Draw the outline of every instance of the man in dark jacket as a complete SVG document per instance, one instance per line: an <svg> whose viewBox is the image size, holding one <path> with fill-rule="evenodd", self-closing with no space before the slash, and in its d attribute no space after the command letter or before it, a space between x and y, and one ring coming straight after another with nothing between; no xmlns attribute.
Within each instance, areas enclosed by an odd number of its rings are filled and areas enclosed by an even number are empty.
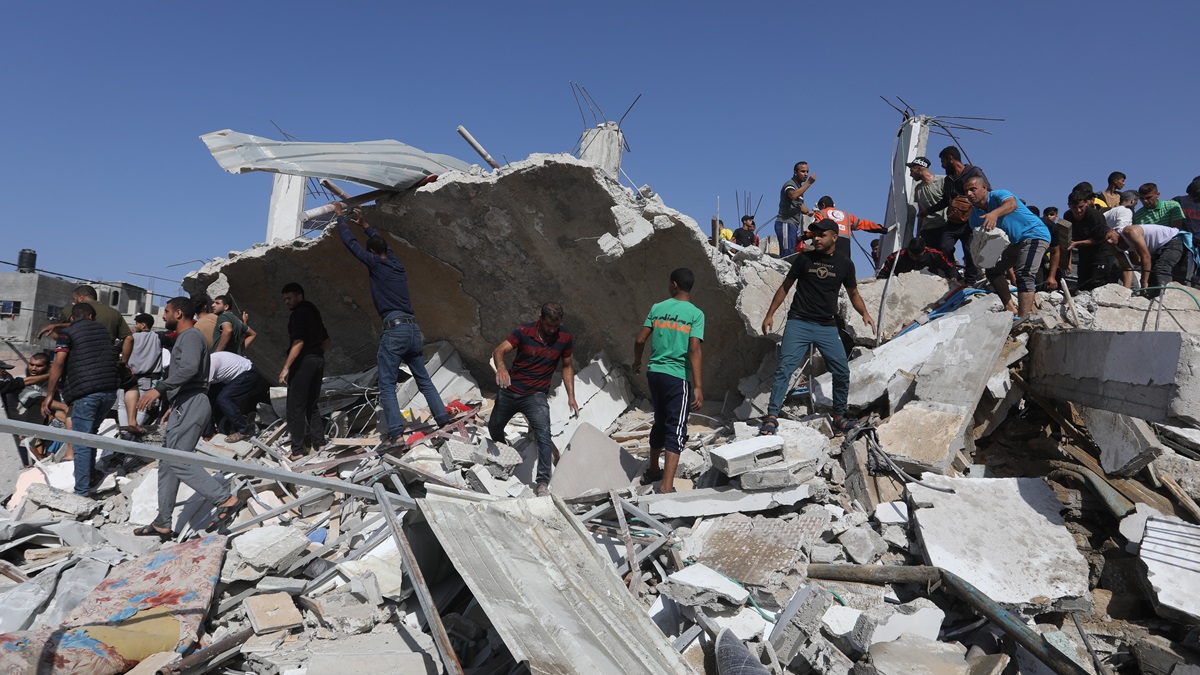
<svg viewBox="0 0 1200 675"><path fill-rule="evenodd" d="M318 409L318 402L325 364L324 355L329 343L329 337L319 311L314 304L305 299L303 288L296 282L285 284L281 291L284 302L290 311L287 329L289 341L289 348L284 366L279 375L279 383L287 386L286 420L291 444L291 460L298 460L313 450L317 450L325 445L324 423Z"/></svg>
<svg viewBox="0 0 1200 675"><path fill-rule="evenodd" d="M74 305L71 315L71 323L59 332L45 398L42 404L42 414L48 418L52 413L50 405L65 373L67 378L63 390L64 400L71 405L72 430L91 434L96 433L102 420L115 403L119 383L117 361L109 331L95 320L95 310L90 304L81 302ZM92 489L91 478L95 465L95 448L74 444L74 492L78 495L89 496Z"/></svg>

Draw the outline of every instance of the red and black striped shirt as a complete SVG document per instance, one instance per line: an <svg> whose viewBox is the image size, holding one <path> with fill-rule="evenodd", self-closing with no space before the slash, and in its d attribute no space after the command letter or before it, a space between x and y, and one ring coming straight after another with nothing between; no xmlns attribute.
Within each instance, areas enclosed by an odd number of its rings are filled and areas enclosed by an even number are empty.
<svg viewBox="0 0 1200 675"><path fill-rule="evenodd" d="M526 395L537 393L548 393L552 378L561 358L571 358L573 350L573 335L561 324L556 334L551 337L549 342L543 342L537 321L517 327L507 338L507 342L514 348L516 354L515 359L510 369L511 385L509 389L513 394Z"/></svg>

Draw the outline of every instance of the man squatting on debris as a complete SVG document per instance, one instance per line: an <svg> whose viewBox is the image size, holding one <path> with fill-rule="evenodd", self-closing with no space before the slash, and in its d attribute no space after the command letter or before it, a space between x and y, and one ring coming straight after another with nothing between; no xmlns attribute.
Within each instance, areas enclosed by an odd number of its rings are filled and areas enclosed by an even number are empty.
<svg viewBox="0 0 1200 675"><path fill-rule="evenodd" d="M168 330L177 331L178 335L171 351L171 363L168 376L139 398L136 409L145 410L162 395L171 402L172 410L165 433L164 447L193 453L201 436L211 419L211 405L206 394L210 368L207 337L195 328L195 311L193 302L187 297L175 297L168 301L163 311L164 324ZM208 528L210 532L231 523L240 505L238 498L230 493L230 489L203 469L195 466L164 460L159 461L158 486L158 514L153 522L134 531L137 536L157 536L163 541L174 537L172 519L181 480L218 510Z"/></svg>
<svg viewBox="0 0 1200 675"><path fill-rule="evenodd" d="M854 265L850 256L836 255L839 236L837 223L830 218L810 223L814 250L807 250L795 256L790 270L773 297L761 327L764 336L772 333L775 314L794 284L796 290L784 330L778 367L775 373L767 413L760 426L760 435L771 435L778 431L778 418L789 389L792 375L801 364L810 347L815 346L820 352L832 377L833 399L833 425L836 430L844 432L853 428L856 423L844 416L848 402L850 373L846 352L839 335L837 325L837 310L839 287L846 288L851 304L872 332L876 331L875 325L858 291Z"/></svg>
<svg viewBox="0 0 1200 675"><path fill-rule="evenodd" d="M674 493L673 482L681 452L687 442L689 411L702 407L702 346L705 318L703 312L691 303L691 292L694 285L694 274L689 268L679 268L671 272L669 286L671 298L653 305L635 341L632 373L639 374L646 341L651 341L651 352L647 369L647 382L654 413L653 424L649 435L650 451L649 463L641 482L645 485L661 480L659 493ZM665 449L664 467L659 469L658 460Z"/></svg>
<svg viewBox="0 0 1200 675"><path fill-rule="evenodd" d="M359 223L368 238L365 251L350 231L343 203L335 202L334 207L337 218L337 229L342 242L353 255L368 268L372 300L383 322L383 332L377 354L378 380L386 430L380 437L384 446L402 442L405 419L401 413L396 392L399 366L402 362L407 365L438 426L443 426L450 421L444 404L427 371L423 356L424 336L416 323L404 264L392 251L384 238L361 217L361 210L352 212L353 222Z"/></svg>
<svg viewBox="0 0 1200 675"><path fill-rule="evenodd" d="M579 410L574 394L573 336L561 322L564 314L563 308L557 302L542 305L539 320L518 326L493 352L498 393L488 424L489 434L495 442L505 441L504 428L516 413L521 413L525 416L534 435L538 448L536 495L543 496L548 493L554 449L551 438L549 404L547 398L553 374L561 359L563 381L567 394L568 405L575 416ZM516 350L512 368L506 368L504 358L506 354Z"/></svg>
<svg viewBox="0 0 1200 675"><path fill-rule="evenodd" d="M970 217L970 228L988 231L998 227L1007 234L1011 243L1004 251L995 267L987 270L985 274L1002 302L1018 318L1025 318L1032 309L1036 287L1036 273L1048 248L1051 237L1047 226L1009 191L989 189L986 178L975 176L966 181L966 195L972 206ZM1017 303L1013 304L1006 272L1010 269L1014 269L1018 294Z"/></svg>
<svg viewBox="0 0 1200 675"><path fill-rule="evenodd" d="M283 299L290 312L287 330L290 345L284 365L279 376L279 383L287 386L286 418L291 447L290 459L294 461L301 459L310 451L320 449L325 445L324 424L317 405L324 372L324 354L330 346L330 339L318 309L304 298L303 287L292 281L280 289Z"/></svg>

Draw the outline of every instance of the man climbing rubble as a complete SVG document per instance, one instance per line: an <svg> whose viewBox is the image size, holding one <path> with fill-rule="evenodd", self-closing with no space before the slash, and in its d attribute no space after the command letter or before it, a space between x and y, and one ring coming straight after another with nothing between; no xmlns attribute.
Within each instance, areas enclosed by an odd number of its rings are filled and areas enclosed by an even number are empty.
<svg viewBox="0 0 1200 675"><path fill-rule="evenodd" d="M1012 192L990 189L985 178L975 176L966 181L966 196L971 203L970 224L973 229L992 230L998 227L1008 236L1010 243L1005 249L996 265L986 271L985 275L1002 302L1019 319L1026 317L1032 309L1036 286L1036 273L1049 246L1051 237L1047 226L1025 206ZM1016 275L1017 303L1013 303L1006 274L1010 268Z"/></svg>
<svg viewBox="0 0 1200 675"><path fill-rule="evenodd" d="M538 321L519 326L494 349L492 357L496 370L496 380L499 390L488 424L490 436L496 443L505 441L504 429L513 416L519 413L524 415L534 436L538 449L536 480L536 496L548 494L554 448L551 436L548 396L553 374L561 360L563 383L567 393L568 406L576 416L580 412L574 396L573 335L562 323L564 312L560 304L551 302L542 305ZM505 356L514 350L516 354L511 369L505 366Z"/></svg>
<svg viewBox="0 0 1200 675"><path fill-rule="evenodd" d="M845 287L852 305L873 333L876 327L858 291L854 265L850 257L835 254L839 241L837 224L830 218L810 224L814 249L797 255L787 275L773 297L761 327L763 334L773 333L775 313L783 303L792 287L797 287L784 331L778 368L775 373L767 413L760 426L760 435L771 435L778 431L778 418L789 389L792 375L813 346L821 352L833 380L833 422L836 430L843 432L853 429L856 423L845 416L848 401L850 373L846 352L837 330L837 311L839 288Z"/></svg>
<svg viewBox="0 0 1200 675"><path fill-rule="evenodd" d="M423 355L424 337L416 322L407 281L406 268L381 235L361 217L361 211L356 209L350 214L368 237L365 250L351 233L344 205L338 202L333 205L337 216L337 229L342 242L350 252L367 267L373 303L383 322L383 329L377 354L378 377L385 428L380 440L385 447L401 442L405 421L399 407L396 390L399 368L402 362L407 366L439 427L449 423L449 416L437 389L427 371Z"/></svg>
<svg viewBox="0 0 1200 675"><path fill-rule="evenodd" d="M171 364L168 376L138 399L137 410L145 410L159 398L165 396L171 404L172 409L165 433L164 447L187 452L194 452L204 430L211 420L211 407L206 394L210 368L207 336L195 327L195 306L189 298L180 296L170 299L164 308L162 317L167 330L179 332L171 352ZM212 531L231 523L240 505L238 498L227 487L203 469L192 465L160 460L158 476L158 514L153 522L134 531L136 536L156 536L165 542L175 536L172 520L180 482L184 482L217 510L208 529Z"/></svg>
<svg viewBox="0 0 1200 675"><path fill-rule="evenodd" d="M651 341L651 352L647 368L647 382L655 417L649 434L650 460L641 482L645 485L661 480L659 491L663 493L674 492L673 482L681 453L688 440L688 419L690 411L702 407L702 346L705 324L704 313L691 303L691 292L694 285L694 274L689 268L678 268L670 274L669 289L671 298L653 305L635 341L632 369L634 374L639 374L646 341ZM665 452L663 467L659 470L658 459Z"/></svg>
<svg viewBox="0 0 1200 675"><path fill-rule="evenodd" d="M966 282L970 285L974 285L978 279L978 271L970 252L971 229L969 225L969 213L971 206L965 195L967 181L972 178L980 178L987 184L986 175L979 167L963 163L961 151L955 146L947 146L938 154L942 168L946 171L941 198L929 205L920 209L917 215L923 219L945 208L946 222L942 231L940 246L948 259L953 261L955 257L954 248L957 242L961 242L963 253L964 273Z"/></svg>

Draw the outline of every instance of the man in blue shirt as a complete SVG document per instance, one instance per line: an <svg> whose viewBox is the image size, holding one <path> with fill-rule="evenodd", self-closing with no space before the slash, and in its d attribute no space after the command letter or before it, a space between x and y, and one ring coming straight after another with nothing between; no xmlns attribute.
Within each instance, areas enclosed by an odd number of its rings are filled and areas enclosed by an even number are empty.
<svg viewBox="0 0 1200 675"><path fill-rule="evenodd" d="M350 231L347 220L343 215L345 206L338 201L333 206L337 215L337 229L343 243L352 254L368 268L373 302L383 321L383 332L377 354L378 380L386 430L380 439L385 446L400 442L405 422L399 408L396 391L400 362L407 365L438 426L443 426L450 421L444 404L426 369L423 357L424 337L415 319L408 286L405 266L389 247L385 239L360 216L356 221L368 236L365 251Z"/></svg>
<svg viewBox="0 0 1200 675"><path fill-rule="evenodd" d="M996 265L986 271L986 277L1006 307L1019 318L1025 318L1032 308L1036 287L1035 274L1049 246L1050 234L1047 226L1010 192L990 189L985 178L973 177L965 181L966 195L972 206L969 218L971 229L989 231L997 227L1008 235L1010 242ZM1007 269L1013 269L1017 280L1018 299L1014 307L1006 275Z"/></svg>

